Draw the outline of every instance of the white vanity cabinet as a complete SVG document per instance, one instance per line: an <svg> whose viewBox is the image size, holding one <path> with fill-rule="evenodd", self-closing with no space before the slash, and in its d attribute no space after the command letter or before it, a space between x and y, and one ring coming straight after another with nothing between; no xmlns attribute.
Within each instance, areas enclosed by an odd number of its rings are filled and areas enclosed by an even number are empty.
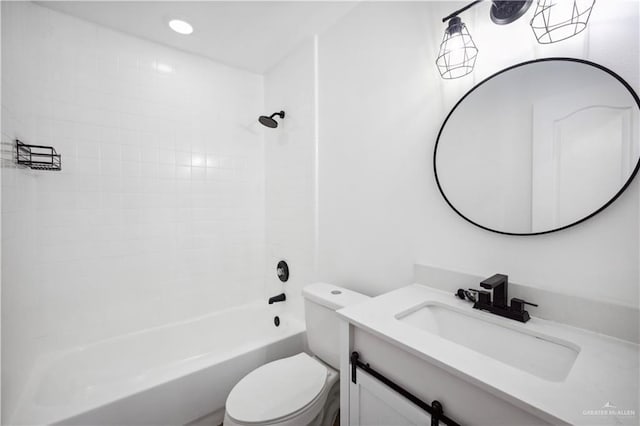
<svg viewBox="0 0 640 426"><path fill-rule="evenodd" d="M355 384L352 377L353 367L349 355L355 351L359 354L361 360L386 378L403 388L429 405L436 399L442 406L444 415L461 425L486 425L499 426L567 424L557 419L543 419L494 395L484 387L476 385L414 355L400 347L382 339L356 325L343 321L341 333L341 426L374 425L380 426L431 425L431 415L381 381L361 369L356 367Z"/></svg>

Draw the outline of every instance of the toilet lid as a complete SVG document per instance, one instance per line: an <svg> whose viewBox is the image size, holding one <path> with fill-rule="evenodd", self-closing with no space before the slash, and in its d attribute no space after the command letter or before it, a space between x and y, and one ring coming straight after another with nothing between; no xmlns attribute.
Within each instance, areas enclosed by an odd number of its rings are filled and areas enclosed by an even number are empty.
<svg viewBox="0 0 640 426"><path fill-rule="evenodd" d="M258 368L247 375L236 384L227 398L226 407L227 413L234 419L240 422L253 423L270 421L287 416L301 409L313 401L321 392L326 381L328 371L326 367L305 353L302 353L291 357L273 361Z"/></svg>

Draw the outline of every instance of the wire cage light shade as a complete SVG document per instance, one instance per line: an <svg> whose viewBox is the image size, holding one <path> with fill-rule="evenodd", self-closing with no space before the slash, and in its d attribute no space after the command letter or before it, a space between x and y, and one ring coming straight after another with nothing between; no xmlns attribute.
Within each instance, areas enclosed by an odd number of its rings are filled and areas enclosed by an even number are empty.
<svg viewBox="0 0 640 426"><path fill-rule="evenodd" d="M474 67L478 51L464 23L462 23L459 17L454 17L449 20L449 25L445 31L436 62L439 71L443 79L453 79L461 77L471 73Z"/></svg>
<svg viewBox="0 0 640 426"><path fill-rule="evenodd" d="M564 40L574 36L582 31L586 28L595 0L538 0L536 9L530 24L539 43L544 44L549 44Z"/></svg>

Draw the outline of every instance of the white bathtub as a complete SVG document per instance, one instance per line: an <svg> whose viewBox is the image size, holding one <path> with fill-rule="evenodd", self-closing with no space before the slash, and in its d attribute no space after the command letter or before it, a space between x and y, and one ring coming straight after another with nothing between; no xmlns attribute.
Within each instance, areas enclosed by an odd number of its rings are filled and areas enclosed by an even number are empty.
<svg viewBox="0 0 640 426"><path fill-rule="evenodd" d="M216 411L222 415L226 397L236 382L251 370L264 363L300 352L304 349L304 323L282 313L281 306L270 306L261 302L219 312L195 319L117 337L41 358L33 370L12 420L11 424L113 424L182 425ZM276 314L281 318L280 327L275 327L273 319Z"/></svg>

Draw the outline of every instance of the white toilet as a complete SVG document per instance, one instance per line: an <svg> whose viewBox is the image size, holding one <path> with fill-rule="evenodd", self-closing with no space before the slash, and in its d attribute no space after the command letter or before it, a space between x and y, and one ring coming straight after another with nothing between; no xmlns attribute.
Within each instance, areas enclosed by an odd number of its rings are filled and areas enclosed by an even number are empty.
<svg viewBox="0 0 640 426"><path fill-rule="evenodd" d="M331 426L335 420L339 409L339 351L338 318L334 311L369 298L365 295L325 283L314 283L303 288L308 345L315 357L304 353L271 362L252 371L236 384L227 398L224 426L255 426L262 425L295 426L309 425L318 426Z"/></svg>

